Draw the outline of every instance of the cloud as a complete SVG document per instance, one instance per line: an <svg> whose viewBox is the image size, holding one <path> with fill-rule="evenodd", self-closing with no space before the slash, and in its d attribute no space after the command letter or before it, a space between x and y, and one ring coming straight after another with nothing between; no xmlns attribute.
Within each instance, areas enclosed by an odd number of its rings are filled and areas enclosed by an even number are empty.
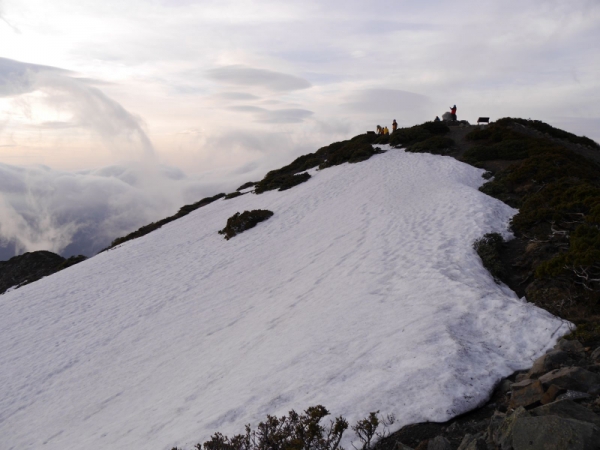
<svg viewBox="0 0 600 450"><path fill-rule="evenodd" d="M123 138L129 143L135 141L140 145L145 156L152 156L154 152L153 146L141 124L141 119L133 115L120 104L107 96L99 89L89 84L98 84L95 80L75 77L73 72L58 68L21 62L0 57L0 96L9 97L21 96L18 100L32 110L34 101L22 95L38 91L46 94L42 100L34 99L56 110L68 110L72 116L68 123L63 121L34 124L29 126L44 128L60 128L79 127L93 130L107 143L112 146L116 145L117 140Z"/></svg>
<svg viewBox="0 0 600 450"><path fill-rule="evenodd" d="M7 258L27 251L48 250L67 256L81 254L92 256L115 239L149 223L173 214L182 206L219 192L224 188L224 184L186 176L180 169L138 162L121 165L114 165L95 170L74 172L57 171L44 166L24 167L0 164L0 256ZM240 181L238 176L230 184Z"/></svg>
<svg viewBox="0 0 600 450"><path fill-rule="evenodd" d="M311 85L307 80L295 76L273 71L261 69L257 69L241 65L232 65L208 70L207 77L221 83L240 86L261 87L276 92L286 92L300 90L309 88Z"/></svg>
<svg viewBox="0 0 600 450"><path fill-rule="evenodd" d="M236 105L228 107L229 110L246 113L254 113L254 119L256 122L272 124L295 123L300 123L314 114L313 112L305 109L295 108L269 110L265 108L249 105Z"/></svg>
<svg viewBox="0 0 600 450"><path fill-rule="evenodd" d="M247 93L239 92L221 92L223 93L216 94L215 97L227 100L241 101L248 100L257 100L261 97Z"/></svg>
<svg viewBox="0 0 600 450"><path fill-rule="evenodd" d="M409 111L422 108L430 104L430 99L426 96L406 91L393 89L365 89L354 93L350 95L347 102L341 106L365 113L391 112L404 110Z"/></svg>

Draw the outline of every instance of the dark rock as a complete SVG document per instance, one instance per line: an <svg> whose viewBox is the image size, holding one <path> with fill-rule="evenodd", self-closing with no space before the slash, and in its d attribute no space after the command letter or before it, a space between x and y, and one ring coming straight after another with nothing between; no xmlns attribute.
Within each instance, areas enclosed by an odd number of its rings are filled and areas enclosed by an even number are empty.
<svg viewBox="0 0 600 450"><path fill-rule="evenodd" d="M575 362L575 361L569 352L558 350L554 350L537 359L528 373L529 377L536 378L552 370L560 368L564 366Z"/></svg>
<svg viewBox="0 0 600 450"><path fill-rule="evenodd" d="M585 407L570 400L562 400L538 407L529 411L530 415L535 417L552 415L568 419L572 419L591 423L600 427L600 417Z"/></svg>
<svg viewBox="0 0 600 450"><path fill-rule="evenodd" d="M600 395L600 385L594 385L589 389L588 390L588 394L593 395L591 396L596 396Z"/></svg>
<svg viewBox="0 0 600 450"><path fill-rule="evenodd" d="M512 385L512 392L510 404L511 409L521 406L526 407L532 405L541 401L544 394L544 390L542 384L538 379L534 381L529 379Z"/></svg>
<svg viewBox="0 0 600 450"><path fill-rule="evenodd" d="M518 407L510 416L506 416L497 430L493 439L496 444L500 446L501 450L513 450L513 429L518 419L523 418L530 417L530 414L522 407Z"/></svg>
<svg viewBox="0 0 600 450"><path fill-rule="evenodd" d="M558 396L566 391L566 390L559 387L555 385L551 385L544 394L541 401L542 405L544 405L553 402Z"/></svg>
<svg viewBox="0 0 600 450"><path fill-rule="evenodd" d="M563 338L559 340L555 347L557 349L568 352L577 353L584 353L584 347L579 341L575 340L568 340Z"/></svg>
<svg viewBox="0 0 600 450"><path fill-rule="evenodd" d="M246 230L253 228L259 223L268 219L273 216L273 212L268 210L253 210L251 211L245 211L241 214L238 212L228 219L226 227L218 232L220 234L224 234L227 240Z"/></svg>
<svg viewBox="0 0 600 450"><path fill-rule="evenodd" d="M588 399L591 397L588 393L577 391L568 390L564 393L559 395L557 398L558 401L563 400L581 400Z"/></svg>
<svg viewBox="0 0 600 450"><path fill-rule="evenodd" d="M553 384L563 389L587 392L593 385L600 384L600 375L594 373L579 367L565 367L565 368L554 370L540 377L539 379L542 383L544 387L548 387Z"/></svg>
<svg viewBox="0 0 600 450"><path fill-rule="evenodd" d="M521 417L515 421L512 431L512 449L517 450L598 450L600 442L600 429L594 425L589 423L571 419L567 419L556 416L547 416L543 417ZM503 447L503 450L509 449Z"/></svg>
<svg viewBox="0 0 600 450"><path fill-rule="evenodd" d="M85 256L80 255L66 259L54 253L47 251L36 251L13 257L7 261L0 261L0 294L12 287L25 285L38 280L82 261L86 259Z"/></svg>
<svg viewBox="0 0 600 450"><path fill-rule="evenodd" d="M473 435L467 434L464 438L457 450L488 450L488 446L484 437L484 433L478 433L477 435Z"/></svg>
<svg viewBox="0 0 600 450"><path fill-rule="evenodd" d="M595 362L600 362L600 347L598 347L592 352L590 358Z"/></svg>
<svg viewBox="0 0 600 450"><path fill-rule="evenodd" d="M427 446L427 450L452 450L450 442L445 438L442 436L437 436L436 438L430 439Z"/></svg>

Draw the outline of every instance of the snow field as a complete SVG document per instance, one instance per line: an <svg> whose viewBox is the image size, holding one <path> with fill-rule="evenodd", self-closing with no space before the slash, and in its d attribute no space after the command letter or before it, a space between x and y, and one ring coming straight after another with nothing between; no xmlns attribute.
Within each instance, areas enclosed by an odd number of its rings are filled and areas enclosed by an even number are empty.
<svg viewBox="0 0 600 450"><path fill-rule="evenodd" d="M190 448L216 431L233 434L271 414L281 414L319 404L353 422L374 410L397 415L396 428L408 423L426 420L442 421L482 403L499 378L526 367L568 330L567 324L518 298L507 287L497 285L481 264L471 242L489 231L506 234L507 223L516 210L479 192L482 171L450 158L392 150L364 162L311 171L312 179L290 190L219 200L153 232L33 284L0 296L0 447L8 449L168 449L176 445ZM276 215L228 241L217 233L232 214L253 209L270 209Z"/></svg>

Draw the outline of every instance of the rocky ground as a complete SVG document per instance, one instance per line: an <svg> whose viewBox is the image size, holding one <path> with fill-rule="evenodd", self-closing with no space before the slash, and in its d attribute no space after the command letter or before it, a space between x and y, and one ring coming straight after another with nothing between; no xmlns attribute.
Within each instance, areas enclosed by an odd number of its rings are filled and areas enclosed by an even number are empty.
<svg viewBox="0 0 600 450"><path fill-rule="evenodd" d="M16 288L35 281L43 277L50 275L63 269L86 259L83 255L71 257L66 259L54 253L47 251L36 251L34 252L28 252L12 258L7 261L0 261L0 295L8 289L13 287Z"/></svg>
<svg viewBox="0 0 600 450"><path fill-rule="evenodd" d="M443 423L422 423L407 426L377 443L377 450L534 450L553 449L596 450L600 448L600 348L587 348L577 341L561 339L553 350L538 359L529 371L516 373L500 382L488 403L478 409Z"/></svg>

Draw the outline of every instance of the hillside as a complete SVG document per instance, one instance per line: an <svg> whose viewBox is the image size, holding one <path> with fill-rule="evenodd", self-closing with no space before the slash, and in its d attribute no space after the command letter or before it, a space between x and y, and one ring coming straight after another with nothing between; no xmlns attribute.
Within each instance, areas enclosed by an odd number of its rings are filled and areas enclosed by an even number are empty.
<svg viewBox="0 0 600 450"><path fill-rule="evenodd" d="M268 413L278 414L320 403L354 421L373 409L397 415L396 427L424 420L441 421L479 405L501 378L526 367L569 330L566 323L517 298L509 289L494 282L472 248L472 242L486 233L499 232L508 238L507 223L516 210L480 192L483 171L449 158L404 152L381 144L382 151L359 163L308 171L310 178L290 189L254 195L245 190L237 198L221 198L142 237L127 242L57 274L3 295L0 322L2 367L0 431L7 448L75 449L87 446L116 449L189 447L216 431L237 432L247 423L256 423ZM275 213L269 220L227 241L218 232L235 212L265 208Z"/></svg>

